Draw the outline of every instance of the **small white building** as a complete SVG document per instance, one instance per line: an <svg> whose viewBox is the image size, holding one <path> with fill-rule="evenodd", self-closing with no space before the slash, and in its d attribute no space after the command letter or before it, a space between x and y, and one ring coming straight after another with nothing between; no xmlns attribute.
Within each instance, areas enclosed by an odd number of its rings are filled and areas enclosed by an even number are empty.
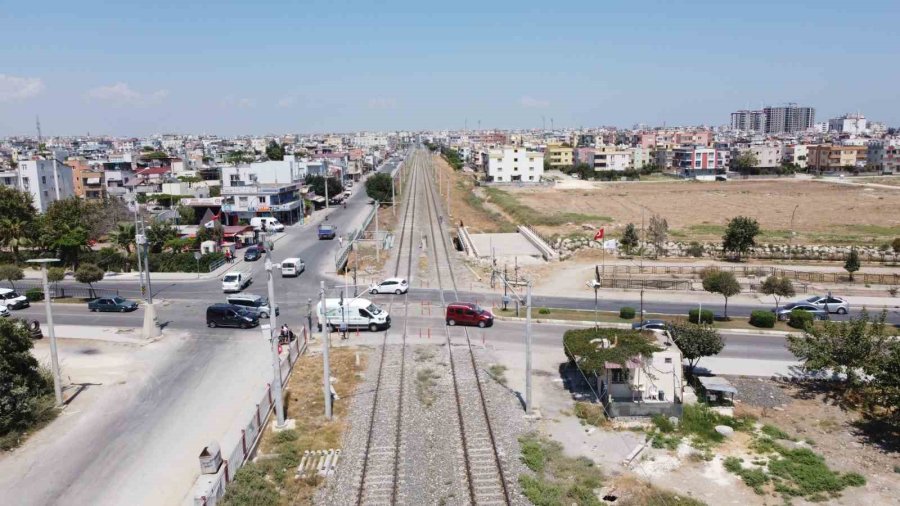
<svg viewBox="0 0 900 506"><path fill-rule="evenodd" d="M279 161L273 160L242 165L221 167L222 187L235 186L242 182L246 184L282 184L300 182L307 176L307 163L296 160L291 156L285 156L284 160Z"/></svg>
<svg viewBox="0 0 900 506"><path fill-rule="evenodd" d="M50 204L55 201L65 199L75 195L72 168L61 161L54 158L50 160L20 160L16 169L0 172L0 184L18 189L32 194L34 207L41 213L45 212Z"/></svg>
<svg viewBox="0 0 900 506"><path fill-rule="evenodd" d="M544 158L543 153L516 146L506 146L501 148L493 149L482 155L483 167L488 181L499 182L538 182L542 179L544 168Z"/></svg>

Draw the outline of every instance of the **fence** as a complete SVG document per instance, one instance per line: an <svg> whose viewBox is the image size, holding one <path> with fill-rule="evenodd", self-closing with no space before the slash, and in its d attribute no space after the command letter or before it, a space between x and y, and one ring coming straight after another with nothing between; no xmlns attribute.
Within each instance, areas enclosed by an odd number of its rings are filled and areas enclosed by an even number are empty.
<svg viewBox="0 0 900 506"><path fill-rule="evenodd" d="M843 273L802 271L774 267L752 266L725 266L715 266L717 270L733 272L737 276L748 277L752 276L762 278L773 274L786 277L793 280L808 282L832 283L849 282L849 276ZM687 274L698 277L706 267L700 266L663 266L647 265L643 266L621 265L609 265L601 268L604 272L611 269L613 274L651 274L655 275L664 274ZM869 284L894 285L900 284L900 273L856 273L854 277L854 282Z"/></svg>
<svg viewBox="0 0 900 506"><path fill-rule="evenodd" d="M373 220L377 210L374 205L372 209L364 219L362 225L357 229L348 234L346 245L344 248L340 249L336 255L335 262L336 269L339 273L343 269L347 262L354 243L363 233L371 223Z"/></svg>
<svg viewBox="0 0 900 506"><path fill-rule="evenodd" d="M120 295L118 289L95 288L93 289L87 286L80 286L62 285L55 283L50 283L49 288L51 298L82 298L86 299L104 297L111 297ZM43 293L43 288L42 283L18 282L13 285L8 283L4 283L10 288L15 290L20 294L36 289Z"/></svg>
<svg viewBox="0 0 900 506"><path fill-rule="evenodd" d="M692 282L689 280L669 280L647 279L615 278L601 277L600 288L633 289L677 290L692 290Z"/></svg>
<svg viewBox="0 0 900 506"><path fill-rule="evenodd" d="M240 439L223 463L216 475L201 475L200 480L205 476L210 476L214 479L208 484L204 495L195 498L195 502L207 506L215 506L223 496L229 483L233 481L238 470L254 455L259 443L264 428L273 410L274 401L271 385L268 383L248 422L242 430ZM308 329L304 328L302 332L302 339L298 339L288 345L288 355L280 361L280 372L283 386L286 384L294 365L299 357L306 351L308 344Z"/></svg>
<svg viewBox="0 0 900 506"><path fill-rule="evenodd" d="M219 268L220 267L225 264L226 261L224 257L209 263L208 270L208 272L212 272Z"/></svg>

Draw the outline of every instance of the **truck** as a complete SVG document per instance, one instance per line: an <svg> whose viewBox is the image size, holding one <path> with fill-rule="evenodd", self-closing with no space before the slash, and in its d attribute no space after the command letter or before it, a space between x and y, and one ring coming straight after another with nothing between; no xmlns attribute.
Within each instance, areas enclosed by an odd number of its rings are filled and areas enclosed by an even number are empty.
<svg viewBox="0 0 900 506"><path fill-rule="evenodd" d="M336 226L330 225L320 224L318 228L318 236L319 240L325 239L330 240L334 239L336 236Z"/></svg>
<svg viewBox="0 0 900 506"><path fill-rule="evenodd" d="M325 309L323 313L323 306L321 300L316 307L318 329L322 330L324 324L333 331L337 331L346 323L346 329L367 329L373 332L386 329L390 327L391 318L387 311L374 304L370 300L362 298L345 299L341 298L327 298L325 302Z"/></svg>
<svg viewBox="0 0 900 506"><path fill-rule="evenodd" d="M248 271L239 271L237 272L229 272L224 275L222 285L223 292L228 293L239 292L248 286L252 281L252 274Z"/></svg>

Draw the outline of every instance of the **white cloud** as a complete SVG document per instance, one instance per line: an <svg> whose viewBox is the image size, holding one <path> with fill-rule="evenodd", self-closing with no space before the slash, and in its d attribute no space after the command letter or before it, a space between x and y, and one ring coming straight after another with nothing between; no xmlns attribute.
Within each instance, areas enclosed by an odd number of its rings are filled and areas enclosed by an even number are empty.
<svg viewBox="0 0 900 506"><path fill-rule="evenodd" d="M392 98L380 97L372 98L368 101L368 107L372 109L392 109L396 107L397 103L396 99Z"/></svg>
<svg viewBox="0 0 900 506"><path fill-rule="evenodd" d="M43 82L40 78L28 77L21 77L4 74L0 74L0 102L15 102L31 98L39 94L44 90L45 86Z"/></svg>
<svg viewBox="0 0 900 506"><path fill-rule="evenodd" d="M166 90L162 89L147 93L143 93L133 89L125 83L119 82L106 86L102 86L89 90L86 95L88 99L107 102L118 105L126 105L137 106L157 104L167 98L170 93Z"/></svg>
<svg viewBox="0 0 900 506"><path fill-rule="evenodd" d="M546 108L550 106L549 101L545 100L538 99L530 96L523 96L520 100L521 105L526 108Z"/></svg>

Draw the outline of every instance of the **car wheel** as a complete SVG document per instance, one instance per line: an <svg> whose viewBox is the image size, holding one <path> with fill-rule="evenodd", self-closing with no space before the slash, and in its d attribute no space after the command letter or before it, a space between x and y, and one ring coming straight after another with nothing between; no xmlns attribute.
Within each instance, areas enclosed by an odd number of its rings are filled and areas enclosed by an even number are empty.
<svg viewBox="0 0 900 506"><path fill-rule="evenodd" d="M249 328L248 324L244 322L245 323L241 323L240 328L245 329Z"/></svg>
<svg viewBox="0 0 900 506"><path fill-rule="evenodd" d="M369 329L371 332L375 332L378 331L378 326L375 324L373 323L369 325Z"/></svg>
<svg viewBox="0 0 900 506"><path fill-rule="evenodd" d="M446 321L449 326L455 326L456 324L455 320L451 319L450 319Z"/></svg>
<svg viewBox="0 0 900 506"><path fill-rule="evenodd" d="M331 332L338 332L339 329L337 325L331 325L330 328Z"/></svg>
<svg viewBox="0 0 900 506"><path fill-rule="evenodd" d="M207 324L209 328L215 328L217 326L215 322L213 321L208 321Z"/></svg>
<svg viewBox="0 0 900 506"><path fill-rule="evenodd" d="M121 312L125 312L126 310L126 308L122 307L119 311Z"/></svg>
<svg viewBox="0 0 900 506"><path fill-rule="evenodd" d="M92 312L97 312L97 309L95 308L90 308L88 309Z"/></svg>
<svg viewBox="0 0 900 506"><path fill-rule="evenodd" d="M265 312L263 312L259 314L260 318L269 318L269 314Z"/></svg>
<svg viewBox="0 0 900 506"><path fill-rule="evenodd" d="M378 290L373 288L370 292L372 294L378 294Z"/></svg>
<svg viewBox="0 0 900 506"><path fill-rule="evenodd" d="M399 289L397 289L396 291L395 289L395 294L398 295L399 295L403 292Z"/></svg>
<svg viewBox="0 0 900 506"><path fill-rule="evenodd" d="M836 310L837 314L841 314L842 315L847 314L847 309L842 307L841 307Z"/></svg>
<svg viewBox="0 0 900 506"><path fill-rule="evenodd" d="M478 327L481 328L485 328L486 324L485 321L479 321L478 323Z"/></svg>

